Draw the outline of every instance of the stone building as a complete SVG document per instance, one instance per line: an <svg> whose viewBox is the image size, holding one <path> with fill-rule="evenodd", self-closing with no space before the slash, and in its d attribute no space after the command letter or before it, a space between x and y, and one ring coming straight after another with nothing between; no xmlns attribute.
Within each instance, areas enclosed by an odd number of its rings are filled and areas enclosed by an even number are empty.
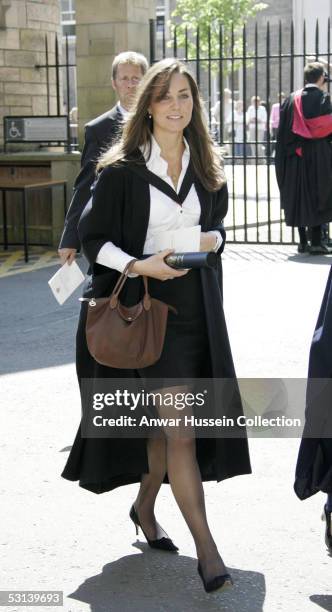
<svg viewBox="0 0 332 612"><path fill-rule="evenodd" d="M76 85L76 74L73 69L70 78L71 90L68 110L78 102L79 110L80 133L85 122L110 107L115 102L110 83L110 65L115 53L130 47L149 55L149 19L156 18L156 34L159 57L161 48L162 29L165 24L167 40L170 36L167 24L177 0L97 0L93 3L89 0L21 0L2 0L0 8L0 103L1 115L33 115L53 113L57 111L54 69L49 70L50 86L48 97L46 83L46 69L37 67L45 64L45 37L49 43L49 63L54 64L54 38L61 33L60 16L62 11L62 31L69 35L70 62L74 63L76 53L78 81ZM290 54L292 19L294 24L294 52L303 53L303 20L306 19L306 53L311 56L315 51L315 24L318 17L320 29L320 57L327 53L327 21L332 9L330 0L265 0L268 7L257 15L258 51L259 56L266 55L266 34L268 21L270 26L270 55L279 55L279 21L282 27L282 54ZM288 92L291 88L301 86L303 59L294 60L294 73L290 70L290 57L284 57L279 71L279 59L271 58L269 62L262 56L254 67L248 67L246 80L247 100L254 94L256 82L262 99L267 97L267 74L269 69L270 102L274 101L280 89ZM232 77L225 75L224 84L234 91L235 97L243 97L242 69ZM255 22L248 22L248 53L255 51ZM213 76L210 104L217 100L219 85L218 78ZM62 78L61 111L67 111L66 81ZM205 100L208 96L206 73L203 68L201 81ZM2 121L0 121L0 144L2 139ZM172 54L172 49L166 48L167 55Z"/></svg>
<svg viewBox="0 0 332 612"><path fill-rule="evenodd" d="M2 141L3 122L1 118L5 115L36 115L47 114L47 102L46 69L36 67L45 63L45 39L47 35L50 47L49 62L54 64L54 46L55 36L60 34L60 6L58 0L2 0L0 8L0 129L0 141ZM56 95L54 85L54 75L50 74L50 112L55 113Z"/></svg>
<svg viewBox="0 0 332 612"><path fill-rule="evenodd" d="M82 126L86 121L110 108L114 102L114 95L110 81L110 68L114 55L129 48L149 54L149 19L155 17L154 0L84 0L77 2L73 0L0 0L0 146L3 140L2 127L2 116L7 115L37 115L56 114L57 104L55 81L55 70L50 67L49 74L50 88L47 96L45 41L47 35L49 47L48 64L54 65L55 38L62 32L69 35L69 62L74 63L76 54L77 70L77 80L76 84L80 131L82 136ZM66 80L61 77L60 90L60 112L67 112L74 105L75 97L71 97L67 105ZM59 44L59 56L65 61L65 45ZM70 77L70 86L75 80L75 74L72 70ZM60 17L62 13L62 29Z"/></svg>
<svg viewBox="0 0 332 612"><path fill-rule="evenodd" d="M1 0L0 5L0 146L3 145L2 122L4 115L46 115L69 110L74 99L66 100L65 80L61 78L57 91L55 85L55 38L62 33L60 14L66 13L66 19L62 18L65 33L70 36L71 59L76 45L77 81L77 93L80 142L82 146L83 127L86 122L111 108L116 100L111 85L111 66L114 56L121 51L132 49L149 54L149 19L154 17L154 0L80 0L75 4L73 0L29 0ZM17 141L10 145L6 153L0 155L0 178L13 184L29 182L33 184L58 179L67 181L67 196L70 197L74 180L79 170L80 154L58 148L39 148L39 144L22 144ZM46 190L32 193L27 209L27 227L29 240L36 244L57 244L63 227L63 201L60 193L55 192L52 197ZM7 215L3 217L4 206L0 206L0 242L5 219L10 243L21 243L23 232L21 194L9 193L6 202ZM48 70L44 67L46 63L45 42L46 35L49 43ZM59 58L62 64L65 56L59 43ZM47 72L49 72L49 89L47 85Z"/></svg>

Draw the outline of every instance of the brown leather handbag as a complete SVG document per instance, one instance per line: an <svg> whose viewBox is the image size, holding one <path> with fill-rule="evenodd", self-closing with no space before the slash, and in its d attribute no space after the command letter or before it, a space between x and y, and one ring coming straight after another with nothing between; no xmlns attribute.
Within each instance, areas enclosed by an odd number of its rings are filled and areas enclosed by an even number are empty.
<svg viewBox="0 0 332 612"><path fill-rule="evenodd" d="M169 308L176 313L173 307L149 295L147 277L143 276L145 292L142 301L131 307L124 306L119 299L119 295L128 276L131 267L136 260L131 260L119 278L110 297L102 298L81 298L82 301L88 301L88 309L86 325L86 335L88 350L95 360L100 364L114 368L129 369L140 369L154 364L160 357L164 343Z"/></svg>

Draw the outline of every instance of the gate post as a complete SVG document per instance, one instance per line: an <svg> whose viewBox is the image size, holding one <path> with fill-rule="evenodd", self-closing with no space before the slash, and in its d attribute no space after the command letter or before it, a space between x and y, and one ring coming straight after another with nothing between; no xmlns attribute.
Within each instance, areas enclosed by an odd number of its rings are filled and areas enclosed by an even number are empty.
<svg viewBox="0 0 332 612"><path fill-rule="evenodd" d="M129 50L141 52L149 59L149 19L154 18L155 6L155 0L102 0L80 0L76 5L77 61L77 84L79 127L79 139L82 146L83 132L83 127L86 122L110 109L115 104L115 98L111 83L111 67L113 59L118 53Z"/></svg>

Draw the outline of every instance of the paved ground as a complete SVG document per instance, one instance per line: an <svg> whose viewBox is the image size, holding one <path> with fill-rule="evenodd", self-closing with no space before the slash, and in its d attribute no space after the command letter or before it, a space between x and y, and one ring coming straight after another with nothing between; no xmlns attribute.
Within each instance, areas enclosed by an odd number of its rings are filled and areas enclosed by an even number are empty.
<svg viewBox="0 0 332 612"><path fill-rule="evenodd" d="M13 247L11 247L6 251L0 251L0 277L34 271L42 268L56 265L58 261L57 249L48 249L40 247L29 247L29 261L25 263L24 251Z"/></svg>
<svg viewBox="0 0 332 612"><path fill-rule="evenodd" d="M237 227L235 230L228 229L228 240L251 242L279 242L290 243L294 241L292 228L280 223L282 216L280 209L280 195L276 180L274 165L225 165L229 192L229 208L225 223L227 228ZM247 232L243 231L246 224Z"/></svg>
<svg viewBox="0 0 332 612"><path fill-rule="evenodd" d="M331 558L326 554L320 517L324 496L318 495L304 502L298 501L292 489L298 439L250 439L253 474L217 484L205 484L208 514L212 530L235 581L235 588L228 593L207 596L197 575L193 542L167 486L163 486L157 505L158 519L181 549L177 557L149 550L140 535L138 542L127 514L138 487L132 485L98 497L59 477L81 416L74 364L74 339L78 307L77 294L62 307L58 306L48 288L47 281L56 269L51 267L0 279L2 314L0 321L1 353L0 359L2 406L0 418L3 435L0 444L2 511L1 534L1 589L56 589L64 591L64 611L69 612L218 612L301 612L332 609ZM331 259L296 255L294 248L235 247L230 245L224 259L225 308L237 372L240 377L305 377L309 346ZM8 607L8 611L34 608Z"/></svg>

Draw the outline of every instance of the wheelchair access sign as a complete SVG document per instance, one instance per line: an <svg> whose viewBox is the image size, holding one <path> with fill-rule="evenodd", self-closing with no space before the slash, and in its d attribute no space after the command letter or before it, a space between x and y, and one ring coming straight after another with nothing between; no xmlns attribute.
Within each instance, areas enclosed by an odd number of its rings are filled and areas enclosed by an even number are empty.
<svg viewBox="0 0 332 612"><path fill-rule="evenodd" d="M5 125L5 137L7 141L21 141L25 139L24 119L17 118L13 119L6 120Z"/></svg>

